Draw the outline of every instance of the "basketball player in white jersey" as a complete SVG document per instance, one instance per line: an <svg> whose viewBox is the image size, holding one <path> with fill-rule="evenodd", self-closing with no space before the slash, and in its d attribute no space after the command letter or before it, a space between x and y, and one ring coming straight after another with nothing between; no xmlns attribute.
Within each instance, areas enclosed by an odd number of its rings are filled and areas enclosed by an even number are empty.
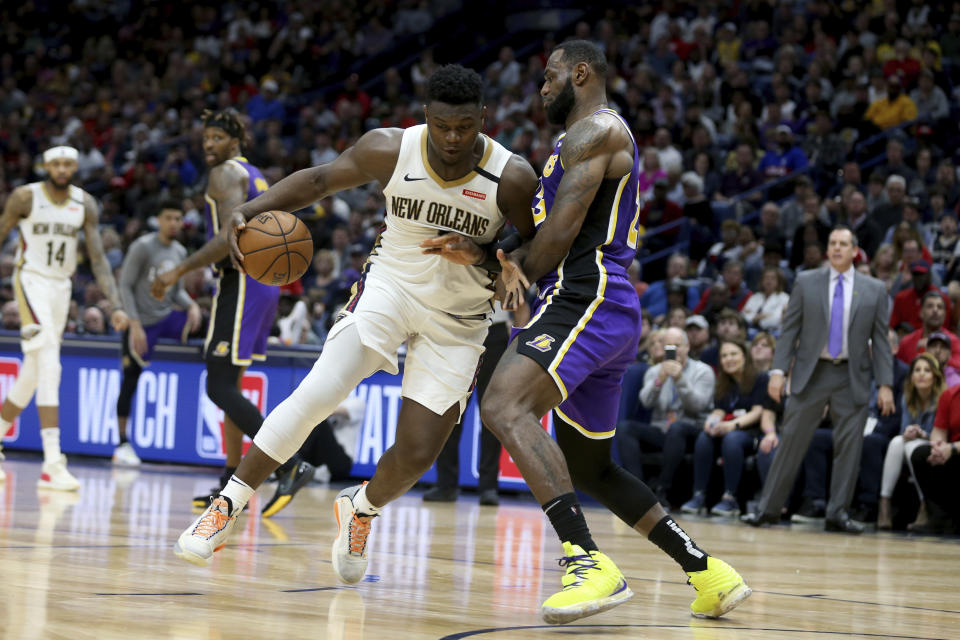
<svg viewBox="0 0 960 640"><path fill-rule="evenodd" d="M47 180L18 187L11 195L0 218L0 246L13 228L19 227L19 240L14 278L14 291L21 318L21 343L23 362L18 378L0 407L0 433L5 433L36 392L44 458L38 488L71 491L79 488L79 483L66 469L66 457L61 453L59 424L60 344L68 313L71 294L71 278L77 266L78 234L83 232L93 273L100 288L112 305L111 323L117 331L125 330L128 322L109 263L104 253L98 227L98 205L92 196L69 182L78 169L78 150L67 146L57 146L46 151L43 157ZM5 476L0 469L0 482Z"/></svg>

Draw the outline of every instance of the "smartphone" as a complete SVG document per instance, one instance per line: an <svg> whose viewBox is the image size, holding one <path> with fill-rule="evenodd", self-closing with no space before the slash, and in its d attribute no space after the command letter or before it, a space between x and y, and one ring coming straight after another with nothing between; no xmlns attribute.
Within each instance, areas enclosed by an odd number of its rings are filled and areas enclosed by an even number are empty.
<svg viewBox="0 0 960 640"><path fill-rule="evenodd" d="M677 360L677 345L665 345L664 349L665 353L665 360Z"/></svg>

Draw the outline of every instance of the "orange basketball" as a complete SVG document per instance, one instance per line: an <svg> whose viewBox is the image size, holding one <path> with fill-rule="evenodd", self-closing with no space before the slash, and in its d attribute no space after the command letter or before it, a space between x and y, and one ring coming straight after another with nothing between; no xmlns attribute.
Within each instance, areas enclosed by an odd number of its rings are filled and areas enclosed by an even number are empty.
<svg viewBox="0 0 960 640"><path fill-rule="evenodd" d="M261 283L274 286L282 286L297 280L305 273L311 261L313 253L312 237L307 226L294 215L281 211L270 211L258 215L248 221L239 236L238 241L239 248L244 256L243 267L248 274Z"/></svg>

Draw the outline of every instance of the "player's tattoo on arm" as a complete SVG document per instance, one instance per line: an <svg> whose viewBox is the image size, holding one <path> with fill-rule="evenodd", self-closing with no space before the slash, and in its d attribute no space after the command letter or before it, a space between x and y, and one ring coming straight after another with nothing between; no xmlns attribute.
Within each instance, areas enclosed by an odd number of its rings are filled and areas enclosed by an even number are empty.
<svg viewBox="0 0 960 640"><path fill-rule="evenodd" d="M98 226L98 207L92 196L85 194L85 213L84 232L92 272L101 290L115 309L122 309L123 307L109 262L104 252Z"/></svg>

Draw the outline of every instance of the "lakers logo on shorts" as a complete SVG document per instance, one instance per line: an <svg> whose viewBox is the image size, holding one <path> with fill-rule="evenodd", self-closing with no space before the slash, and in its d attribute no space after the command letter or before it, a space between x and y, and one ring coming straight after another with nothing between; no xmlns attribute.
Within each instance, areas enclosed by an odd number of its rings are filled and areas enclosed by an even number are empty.
<svg viewBox="0 0 960 640"><path fill-rule="evenodd" d="M229 343L226 341L220 341L217 345L214 350L214 356L224 356L228 355L230 347Z"/></svg>
<svg viewBox="0 0 960 640"><path fill-rule="evenodd" d="M556 341L553 337L546 334L542 334L525 343L526 345L538 350L539 351L545 353L549 352L552 348L552 343Z"/></svg>

